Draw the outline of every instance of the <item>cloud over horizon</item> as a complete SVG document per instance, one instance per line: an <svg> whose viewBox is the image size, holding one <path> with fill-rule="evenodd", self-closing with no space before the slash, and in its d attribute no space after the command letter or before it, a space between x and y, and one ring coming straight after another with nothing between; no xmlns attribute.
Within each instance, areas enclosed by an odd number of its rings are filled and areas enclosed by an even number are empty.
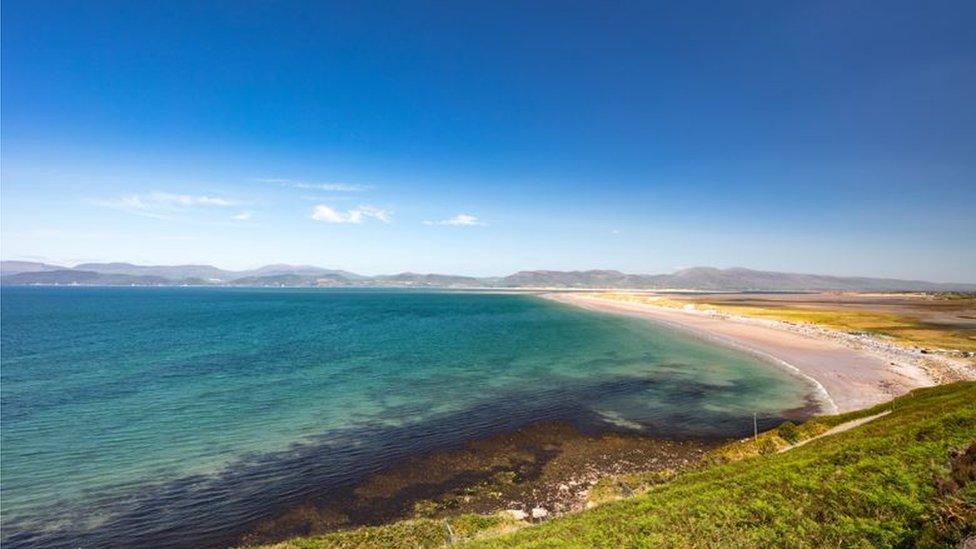
<svg viewBox="0 0 976 549"><path fill-rule="evenodd" d="M242 205L240 201L215 196L182 194L157 191L145 194L128 194L114 199L94 200L89 201L94 205L118 210L137 215L159 219L171 219L194 208L226 208Z"/></svg>
<svg viewBox="0 0 976 549"><path fill-rule="evenodd" d="M458 214L448 219L437 221L423 221L423 225L436 226L486 226L487 224L474 215L466 214Z"/></svg>
<svg viewBox="0 0 976 549"><path fill-rule="evenodd" d="M384 223L390 223L392 220L392 212L371 206L365 205L354 208L344 211L337 210L325 204L319 204L314 207L311 216L312 219L332 224L359 224L369 218L375 219Z"/></svg>
<svg viewBox="0 0 976 549"><path fill-rule="evenodd" d="M314 183L297 181L281 178L263 178L256 180L260 182L276 184L286 187L308 190L317 190L333 192L360 192L372 189L372 186L342 183Z"/></svg>

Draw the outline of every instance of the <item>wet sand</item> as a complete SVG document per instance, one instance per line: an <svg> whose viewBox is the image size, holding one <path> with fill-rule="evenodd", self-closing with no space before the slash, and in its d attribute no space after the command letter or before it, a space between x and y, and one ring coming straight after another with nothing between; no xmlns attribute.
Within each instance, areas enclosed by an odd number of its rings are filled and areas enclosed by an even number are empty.
<svg viewBox="0 0 976 549"><path fill-rule="evenodd" d="M812 332L806 333L786 329L771 322L656 306L647 304L614 300L585 294L554 293L543 296L549 299L597 311L635 316L671 326L719 343L748 351L791 369L804 376L821 389L824 412L831 413L851 411L884 402L918 387L934 385L935 381L922 367L909 361L893 361L890 356L865 349L856 349L837 339L818 337Z"/></svg>

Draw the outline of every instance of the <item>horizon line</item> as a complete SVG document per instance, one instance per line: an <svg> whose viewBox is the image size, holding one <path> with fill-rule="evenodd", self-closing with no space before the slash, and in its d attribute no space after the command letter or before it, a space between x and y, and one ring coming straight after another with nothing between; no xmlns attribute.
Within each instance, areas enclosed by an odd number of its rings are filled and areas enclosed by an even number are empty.
<svg viewBox="0 0 976 549"><path fill-rule="evenodd" d="M211 263L143 264L126 261L89 261L76 263L72 266L27 259L0 259L0 262L10 262L29 263L62 268L66 270L78 270L79 265L129 265L135 267L209 267L232 273L251 271L273 266L293 267L304 267L334 271L342 271L359 276L370 278L408 274L424 276L451 276L480 279L503 278L521 273L537 273L541 272L570 273L614 272L629 276L653 276L672 275L684 271L699 269L709 269L721 271L740 270L753 272L838 278L857 278L953 285L975 285L976 280L964 282L958 281L932 280L858 274L848 275L762 269L741 266L719 267L707 265L697 265L689 267L681 267L665 272L629 272L614 268L582 268L564 269L542 268L524 268L515 270L507 274L475 275L433 271L425 272L410 270L398 270L394 272L381 272L374 274L365 274L340 267L325 267L308 263L271 262L248 268L238 269L225 268Z"/></svg>

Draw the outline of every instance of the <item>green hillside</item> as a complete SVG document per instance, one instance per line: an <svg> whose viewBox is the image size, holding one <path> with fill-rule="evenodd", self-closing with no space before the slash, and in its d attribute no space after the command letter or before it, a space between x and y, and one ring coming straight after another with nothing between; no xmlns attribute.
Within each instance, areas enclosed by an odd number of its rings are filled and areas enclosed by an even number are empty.
<svg viewBox="0 0 976 549"><path fill-rule="evenodd" d="M803 547L946 547L976 532L976 383L966 382L919 390L875 408L838 416L819 417L795 430L789 426L764 434L757 443L734 443L715 452L709 465L673 478L658 473L606 480L594 489L594 497L609 501L584 512L530 527L502 516L488 517L463 516L448 521L420 520L291 540L278 547L434 547L452 543L475 547L731 547L780 546ZM784 452L788 440L803 440L849 421L891 410L889 414L843 432L828 435ZM616 493L638 494L615 500Z"/></svg>

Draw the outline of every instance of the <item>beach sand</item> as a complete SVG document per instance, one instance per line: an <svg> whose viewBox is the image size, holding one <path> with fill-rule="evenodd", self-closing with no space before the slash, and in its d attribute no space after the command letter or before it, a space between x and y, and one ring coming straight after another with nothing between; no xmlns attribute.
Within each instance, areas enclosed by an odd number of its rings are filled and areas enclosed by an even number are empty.
<svg viewBox="0 0 976 549"><path fill-rule="evenodd" d="M542 297L592 310L634 316L665 324L722 344L748 351L792 370L810 380L818 389L825 413L840 413L863 408L886 401L919 387L934 385L936 382L924 366L910 355L895 349L881 349L854 345L843 337L825 337L822 330L800 330L782 323L657 306L649 304L608 299L591 294L569 293L550 293Z"/></svg>

